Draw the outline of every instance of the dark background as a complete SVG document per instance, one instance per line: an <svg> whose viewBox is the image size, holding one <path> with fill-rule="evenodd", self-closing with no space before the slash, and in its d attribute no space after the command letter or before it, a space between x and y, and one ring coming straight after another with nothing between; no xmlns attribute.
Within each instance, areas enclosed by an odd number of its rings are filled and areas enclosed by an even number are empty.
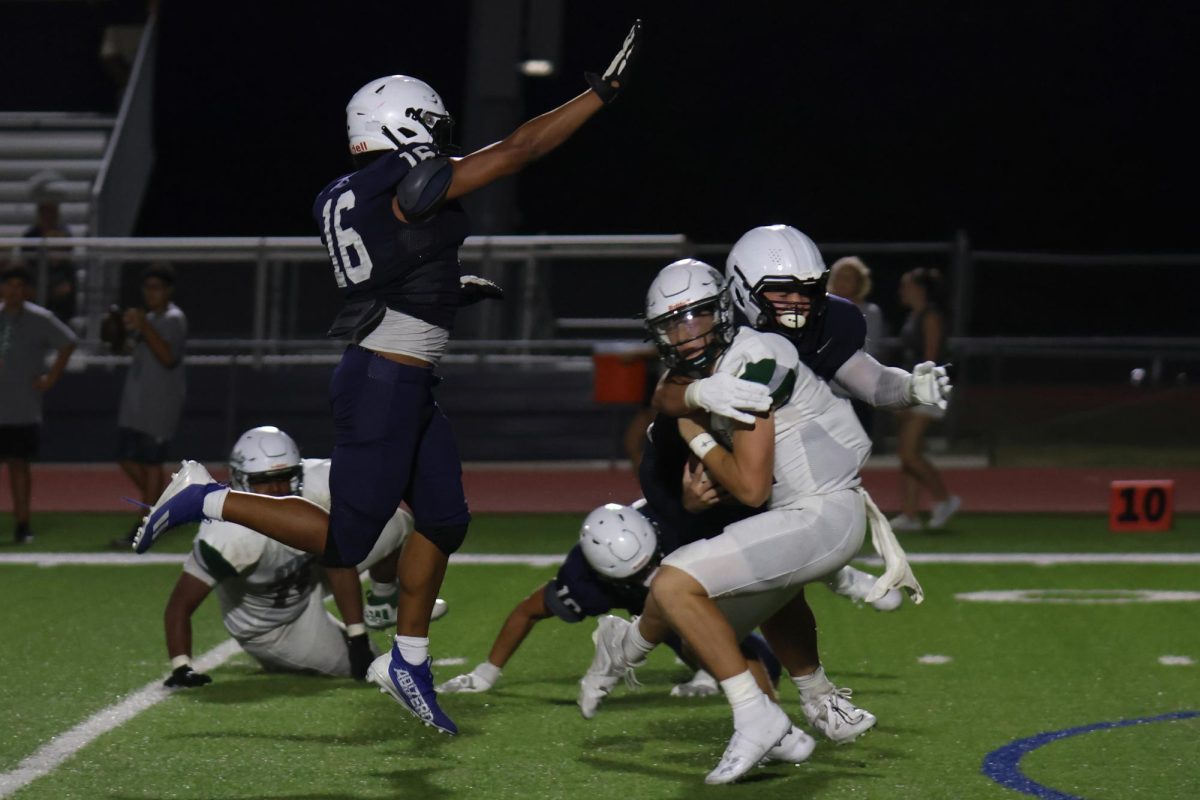
<svg viewBox="0 0 1200 800"><path fill-rule="evenodd" d="M730 242L752 225L778 221L795 224L819 242L947 240L962 228L976 248L1079 252L1199 252L1195 102L1200 62L1194 40L1200 15L1193 3L1042 2L804 3L566 2L560 70L552 79L525 79L525 116L545 111L583 88L582 70L603 70L635 16L646 19L646 47L630 91L562 148L517 178L520 216L513 233L681 232L700 242ZM142 235L314 235L310 201L322 186L347 168L343 107L350 94L369 79L395 71L417 75L437 87L462 127L470 127L472 108L464 108L469 2L217 2L167 2L161 12L155 172L137 232ZM1194 269L1124 267L1099 270L994 270L980 277L979 291L1002 302L977 307L974 333L1194 333ZM112 89L87 59L94 57L106 3L4 3L3 75L0 108L112 108ZM885 308L899 268L877 273Z"/></svg>

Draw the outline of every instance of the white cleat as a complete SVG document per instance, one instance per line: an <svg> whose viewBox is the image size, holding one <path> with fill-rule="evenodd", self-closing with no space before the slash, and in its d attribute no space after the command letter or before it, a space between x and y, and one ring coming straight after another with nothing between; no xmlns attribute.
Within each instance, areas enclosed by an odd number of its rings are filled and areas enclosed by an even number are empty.
<svg viewBox="0 0 1200 800"><path fill-rule="evenodd" d="M857 603L862 603L873 588L877 580L876 576L846 565L825 582L836 594L849 598ZM903 603L903 593L894 587L879 599L869 604L878 611L893 611Z"/></svg>
<svg viewBox="0 0 1200 800"><path fill-rule="evenodd" d="M701 669L696 671L691 680L674 685L669 693L671 697L685 697L689 698L713 696L721 692L718 682L705 670Z"/></svg>
<svg viewBox="0 0 1200 800"><path fill-rule="evenodd" d="M785 712L778 705L764 698L765 712L753 726L745 729L736 729L718 765L705 778L705 784L726 784L734 782L759 763L771 752L781 746L790 733L793 727Z"/></svg>
<svg viewBox="0 0 1200 800"><path fill-rule="evenodd" d="M867 710L856 707L850 700L852 690L845 688L839 688L810 702L802 703L802 710L810 725L834 743L841 744L852 742L876 724L877 718Z"/></svg>
<svg viewBox="0 0 1200 800"><path fill-rule="evenodd" d="M596 648L593 660L580 682L580 690L577 703L584 719L593 719L602 700L616 685L623 676L632 689L637 685L632 672L632 666L624 662L621 644L631 622L608 614L600 619L592 636Z"/></svg>
<svg viewBox="0 0 1200 800"><path fill-rule="evenodd" d="M929 523L929 528L934 529L941 529L959 509L961 505L961 497L952 495L944 501L935 504L931 512Z"/></svg>
<svg viewBox="0 0 1200 800"><path fill-rule="evenodd" d="M800 764L807 760L815 749L816 743L814 738L799 728L793 725L778 745L769 750L764 758L762 763L777 762Z"/></svg>
<svg viewBox="0 0 1200 800"><path fill-rule="evenodd" d="M198 522L207 519L203 512L204 497L211 492L225 487L214 482L212 477L204 466L195 461L185 460L170 481L135 532L132 544L134 551L140 554L146 552L157 538L170 529L189 522Z"/></svg>
<svg viewBox="0 0 1200 800"><path fill-rule="evenodd" d="M899 514L889 520L889 524L893 531L900 532L918 531L923 529L924 526L919 517L913 516L906 514Z"/></svg>

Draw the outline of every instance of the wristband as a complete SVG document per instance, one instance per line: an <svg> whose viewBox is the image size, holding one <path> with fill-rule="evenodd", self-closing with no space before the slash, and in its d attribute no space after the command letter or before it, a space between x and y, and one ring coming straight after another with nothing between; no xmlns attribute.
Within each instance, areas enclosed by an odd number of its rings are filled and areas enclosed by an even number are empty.
<svg viewBox="0 0 1200 800"><path fill-rule="evenodd" d="M704 432L695 437L689 441L689 447L696 457L702 461L705 455L714 448L719 445L711 434Z"/></svg>
<svg viewBox="0 0 1200 800"><path fill-rule="evenodd" d="M701 408L697 395L699 391L698 386L699 381L694 381L685 388L684 397L684 406L690 410L696 410Z"/></svg>
<svg viewBox="0 0 1200 800"><path fill-rule="evenodd" d="M346 626L346 632L347 636L352 638L358 636L363 635L367 633L367 629L364 623L354 623Z"/></svg>
<svg viewBox="0 0 1200 800"><path fill-rule="evenodd" d="M189 655L179 655L171 659L171 667L173 671L182 667L191 667L191 660Z"/></svg>

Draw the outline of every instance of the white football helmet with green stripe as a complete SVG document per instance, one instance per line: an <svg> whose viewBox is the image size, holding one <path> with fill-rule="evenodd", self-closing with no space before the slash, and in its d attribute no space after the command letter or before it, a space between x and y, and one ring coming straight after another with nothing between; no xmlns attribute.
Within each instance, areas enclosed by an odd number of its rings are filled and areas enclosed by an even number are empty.
<svg viewBox="0 0 1200 800"><path fill-rule="evenodd" d="M707 263L688 258L672 262L660 271L649 288L646 301L646 327L667 368L702 377L732 340L735 334L730 299L720 272Z"/></svg>

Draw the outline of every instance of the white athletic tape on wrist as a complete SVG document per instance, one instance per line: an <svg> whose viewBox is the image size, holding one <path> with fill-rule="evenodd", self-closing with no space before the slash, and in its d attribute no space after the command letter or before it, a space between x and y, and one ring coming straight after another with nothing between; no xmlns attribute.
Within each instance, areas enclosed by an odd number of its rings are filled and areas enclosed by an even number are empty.
<svg viewBox="0 0 1200 800"><path fill-rule="evenodd" d="M171 665L172 671L181 667L190 667L192 662L190 656L186 655L182 655L171 658Z"/></svg>
<svg viewBox="0 0 1200 800"><path fill-rule="evenodd" d="M346 633L348 637L353 637L365 634L367 633L367 629L364 623L354 623L346 626Z"/></svg>
<svg viewBox="0 0 1200 800"><path fill-rule="evenodd" d="M704 432L689 441L689 447L698 459L703 460L704 456L718 444L711 434Z"/></svg>

